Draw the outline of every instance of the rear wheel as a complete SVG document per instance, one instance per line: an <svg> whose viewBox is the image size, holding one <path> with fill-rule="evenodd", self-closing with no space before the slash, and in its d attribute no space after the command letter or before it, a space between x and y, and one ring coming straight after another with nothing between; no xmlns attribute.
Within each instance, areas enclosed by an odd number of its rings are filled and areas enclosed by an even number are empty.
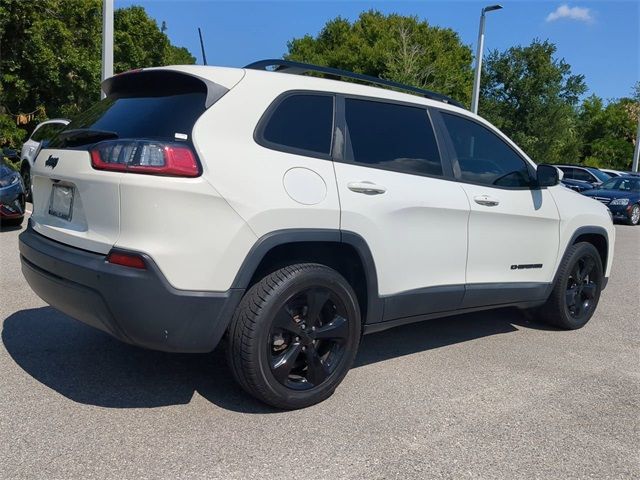
<svg viewBox="0 0 640 480"><path fill-rule="evenodd" d="M638 225L640 222L640 205L638 204L634 204L629 214L628 223L631 225Z"/></svg>
<svg viewBox="0 0 640 480"><path fill-rule="evenodd" d="M582 327L589 321L596 309L600 296L603 277L603 269L601 260L598 252L591 243L581 242L570 247L566 253L560 266L557 281L547 302L540 308L539 313L543 320L558 327L566 329L577 329Z"/></svg>
<svg viewBox="0 0 640 480"><path fill-rule="evenodd" d="M320 264L297 264L280 269L265 277L248 291L235 312L228 334L228 361L235 378L247 392L266 403L278 408L291 409L307 407L328 398L345 376L356 355L361 329L360 314L356 296L348 282L334 270Z"/></svg>
<svg viewBox="0 0 640 480"><path fill-rule="evenodd" d="M23 181L25 192L25 197L27 202L32 202L31 174L29 165L25 160L21 169L21 176Z"/></svg>

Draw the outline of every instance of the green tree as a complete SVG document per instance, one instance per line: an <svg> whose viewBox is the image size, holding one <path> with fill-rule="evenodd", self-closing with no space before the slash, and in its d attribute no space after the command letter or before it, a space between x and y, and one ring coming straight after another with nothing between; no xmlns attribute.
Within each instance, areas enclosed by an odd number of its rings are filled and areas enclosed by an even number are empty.
<svg viewBox="0 0 640 480"><path fill-rule="evenodd" d="M372 10L362 13L353 23L341 17L328 21L316 37L309 35L289 41L286 59L305 62L347 70L409 84L443 93L467 104L470 99L472 80L472 50L462 43L457 33L450 29L431 26L414 16L408 17L395 14L386 15Z"/></svg>
<svg viewBox="0 0 640 480"><path fill-rule="evenodd" d="M0 64L1 105L11 114L36 112L36 121L44 119L48 115L69 115L86 104L87 93L99 83L100 67L100 51L96 36L99 40L101 21L101 9L99 0L83 1L30 1L4 0L0 9L2 28L0 35L1 55Z"/></svg>
<svg viewBox="0 0 640 480"><path fill-rule="evenodd" d="M114 14L114 70L119 73L130 69L175 64L195 64L195 59L187 49L173 46L166 35L158 26L155 20L148 16L143 7L133 6L128 8L116 10Z"/></svg>
<svg viewBox="0 0 640 480"><path fill-rule="evenodd" d="M16 148L21 139L38 121L57 116L70 117L85 109L99 98L102 16L101 0L2 0L0 7L0 139ZM114 17L115 40L114 59L116 73L134 68L173 64L195 63L195 59L186 49L173 46L166 35L140 6L116 10ZM17 130L8 126L16 120L15 114L34 113L29 124Z"/></svg>
<svg viewBox="0 0 640 480"><path fill-rule="evenodd" d="M502 52L494 51L489 54L485 65L479 110L481 114L502 130L527 152L533 160L539 163L572 163L579 160L581 142L577 128L576 110L580 97L587 89L583 75L573 75L569 63L555 57L556 46L548 41L534 40L528 47L514 47Z"/></svg>
<svg viewBox="0 0 640 480"><path fill-rule="evenodd" d="M623 170L629 170L631 166L640 105L638 101L631 98L624 98L610 102L605 106L602 100L594 95L584 100L579 110L579 125L580 135L583 142L582 157L585 164L597 167L605 167Z"/></svg>

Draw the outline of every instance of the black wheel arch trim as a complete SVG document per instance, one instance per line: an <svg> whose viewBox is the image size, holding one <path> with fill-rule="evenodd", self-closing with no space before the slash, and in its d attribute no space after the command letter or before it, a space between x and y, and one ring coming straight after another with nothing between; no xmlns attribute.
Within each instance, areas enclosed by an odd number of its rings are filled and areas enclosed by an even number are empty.
<svg viewBox="0 0 640 480"><path fill-rule="evenodd" d="M580 236L588 234L593 234L602 236L604 238L606 246L606 255L603 262L602 261L603 275L601 289L604 290L608 282L608 278L604 274L606 271L607 265L610 260L608 257L609 245L609 238L607 230L603 227L599 226L582 226L575 230L565 248L555 273L553 281L551 285L555 285L559 275L559 266L567 251L576 241Z"/></svg>
<svg viewBox="0 0 640 480"><path fill-rule="evenodd" d="M569 245L572 245L578 237L584 234L600 234L604 237L608 244L608 234L607 230L603 227L599 226L583 226L576 229L572 235Z"/></svg>
<svg viewBox="0 0 640 480"><path fill-rule="evenodd" d="M344 243L354 248L357 253L364 268L367 291L367 314L364 323L378 322L382 320L384 302L379 295L376 266L370 249L366 241L358 233L336 229L283 229L268 233L258 239L247 255L238 272L232 284L231 289L247 289L258 267L269 251L278 246L291 243L312 242Z"/></svg>

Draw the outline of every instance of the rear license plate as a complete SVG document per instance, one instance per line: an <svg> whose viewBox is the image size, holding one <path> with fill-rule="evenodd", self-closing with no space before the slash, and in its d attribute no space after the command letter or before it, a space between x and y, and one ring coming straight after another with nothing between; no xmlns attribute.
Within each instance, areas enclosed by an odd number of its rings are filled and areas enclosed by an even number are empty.
<svg viewBox="0 0 640 480"><path fill-rule="evenodd" d="M64 219L68 221L71 220L74 196L74 187L57 185L53 184L52 187L48 213L53 216Z"/></svg>

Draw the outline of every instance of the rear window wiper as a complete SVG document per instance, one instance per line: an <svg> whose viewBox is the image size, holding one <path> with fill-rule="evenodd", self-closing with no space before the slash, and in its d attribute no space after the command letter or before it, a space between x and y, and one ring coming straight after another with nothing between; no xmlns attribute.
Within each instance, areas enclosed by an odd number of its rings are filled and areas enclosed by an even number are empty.
<svg viewBox="0 0 640 480"><path fill-rule="evenodd" d="M80 128L76 129L65 130L59 133L57 139L60 142L66 147L78 146L97 142L99 141L118 138L118 133L111 131L84 128Z"/></svg>

